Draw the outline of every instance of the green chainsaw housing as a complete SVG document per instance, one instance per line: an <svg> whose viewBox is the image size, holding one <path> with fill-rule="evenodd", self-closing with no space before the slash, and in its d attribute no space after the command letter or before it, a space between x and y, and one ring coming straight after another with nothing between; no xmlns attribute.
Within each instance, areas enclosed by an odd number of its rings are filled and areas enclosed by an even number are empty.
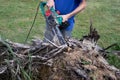
<svg viewBox="0 0 120 80"><path fill-rule="evenodd" d="M63 18L59 15L57 13L53 7L51 7L50 10L54 15L56 23L60 25L62 24L62 22ZM41 2L40 4L40 8L43 16L44 15L45 17L45 7L47 3L48 2Z"/></svg>

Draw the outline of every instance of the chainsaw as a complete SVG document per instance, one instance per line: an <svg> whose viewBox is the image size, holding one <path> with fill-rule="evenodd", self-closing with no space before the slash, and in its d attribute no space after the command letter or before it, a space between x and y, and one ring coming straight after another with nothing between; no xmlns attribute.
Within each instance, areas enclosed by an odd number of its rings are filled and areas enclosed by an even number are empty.
<svg viewBox="0 0 120 80"><path fill-rule="evenodd" d="M44 6L46 6L46 2L41 2L40 5L40 9L42 13L42 14L45 18L46 22L46 30L44 35L45 39L43 40L51 43L57 46L63 46L63 45L67 46L67 44L62 34L61 33L59 26L60 27L62 25L68 26L69 25L68 22L63 23L62 21L63 19L59 14L60 12L55 10L54 7L51 7L49 10L47 7ZM46 8L48 9L46 10L45 11Z"/></svg>

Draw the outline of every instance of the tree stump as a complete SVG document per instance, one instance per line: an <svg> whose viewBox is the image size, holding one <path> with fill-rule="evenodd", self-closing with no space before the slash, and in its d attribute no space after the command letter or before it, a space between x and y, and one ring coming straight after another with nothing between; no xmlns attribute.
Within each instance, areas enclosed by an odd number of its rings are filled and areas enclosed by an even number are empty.
<svg viewBox="0 0 120 80"><path fill-rule="evenodd" d="M97 45L97 42L100 37L95 29L92 28L92 24L90 27L90 33L82 38L81 40L73 39L72 38L67 40L66 39L67 45L68 46L57 46L51 43L46 43L42 40L38 39L34 39L32 42L32 44L22 44L9 41L7 41L0 39L0 80L120 80L120 70L114 67L115 66L110 66L109 64L101 54L103 53L104 54L105 53L104 49L103 49Z"/></svg>

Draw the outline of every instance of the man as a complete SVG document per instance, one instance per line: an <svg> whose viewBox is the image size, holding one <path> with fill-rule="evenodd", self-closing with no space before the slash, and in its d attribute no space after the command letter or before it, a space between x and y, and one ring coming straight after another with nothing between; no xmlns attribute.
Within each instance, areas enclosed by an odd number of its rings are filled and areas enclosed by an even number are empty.
<svg viewBox="0 0 120 80"><path fill-rule="evenodd" d="M61 30L62 33L65 38L70 38L71 36L72 31L74 26L74 16L78 13L82 11L86 6L86 1L84 0L48 0L47 2L47 6L50 7L48 8L55 7L56 10L60 11L60 15L62 16L63 20L63 22L68 21L69 25L69 26L64 28L64 29Z"/></svg>

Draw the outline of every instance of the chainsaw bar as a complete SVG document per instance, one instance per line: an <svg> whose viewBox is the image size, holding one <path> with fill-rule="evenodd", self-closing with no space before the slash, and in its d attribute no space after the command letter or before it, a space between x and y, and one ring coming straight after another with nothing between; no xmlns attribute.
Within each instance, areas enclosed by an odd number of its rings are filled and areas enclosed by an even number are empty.
<svg viewBox="0 0 120 80"><path fill-rule="evenodd" d="M66 42L61 33L58 27L60 26L56 23L56 22L53 16L54 15L49 15L51 16L45 16L46 22L46 29L44 37L56 44L57 46L66 45ZM47 41L46 39L45 41Z"/></svg>

